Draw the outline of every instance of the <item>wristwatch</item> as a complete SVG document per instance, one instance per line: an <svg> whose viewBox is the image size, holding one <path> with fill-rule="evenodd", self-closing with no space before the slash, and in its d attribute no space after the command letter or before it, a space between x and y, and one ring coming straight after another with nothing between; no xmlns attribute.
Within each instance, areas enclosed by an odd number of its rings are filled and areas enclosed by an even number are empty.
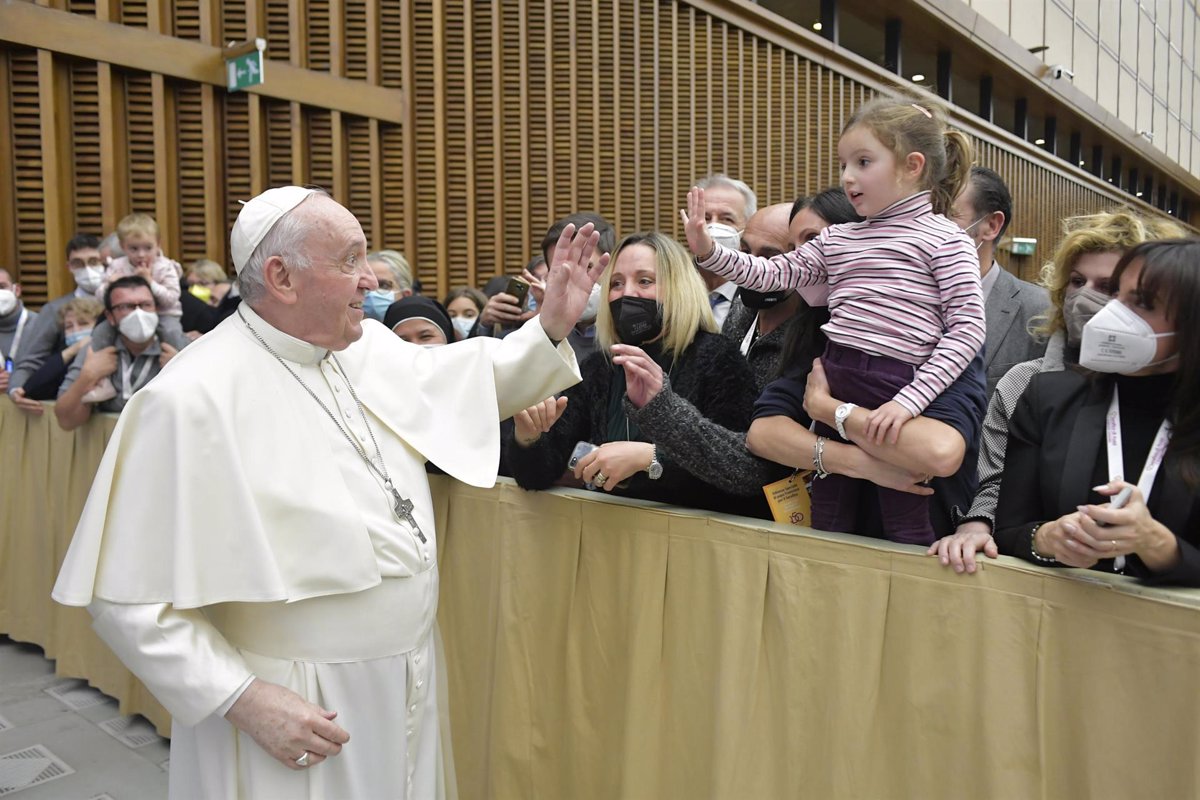
<svg viewBox="0 0 1200 800"><path fill-rule="evenodd" d="M647 469L648 475L651 480L657 480L663 475L663 467L657 458L657 446L652 444L652 456L651 461Z"/></svg>
<svg viewBox="0 0 1200 800"><path fill-rule="evenodd" d="M834 417L835 425L838 433L841 438L848 441L849 439L844 426L846 422L849 418L853 409L857 407L855 403L843 403L836 408Z"/></svg>

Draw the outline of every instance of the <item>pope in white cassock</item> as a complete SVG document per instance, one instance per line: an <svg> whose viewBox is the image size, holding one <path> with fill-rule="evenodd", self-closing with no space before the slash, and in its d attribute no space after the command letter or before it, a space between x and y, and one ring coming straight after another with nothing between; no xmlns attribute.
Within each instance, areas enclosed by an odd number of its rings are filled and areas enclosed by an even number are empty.
<svg viewBox="0 0 1200 800"><path fill-rule="evenodd" d="M499 421L580 380L567 338L608 258L587 267L598 237L588 227L560 238L540 315L503 340L484 337L433 350L407 344L375 321L363 322L363 295L378 286L366 259L366 239L355 217L324 193L294 186L269 190L244 205L230 237L243 302L237 312L182 353L128 404L114 431L52 595L59 603L88 606L98 633L173 715L169 793L174 798L439 798L454 794L440 665L434 639L438 590L433 511L425 469L427 459L471 486L493 485L499 456Z"/></svg>

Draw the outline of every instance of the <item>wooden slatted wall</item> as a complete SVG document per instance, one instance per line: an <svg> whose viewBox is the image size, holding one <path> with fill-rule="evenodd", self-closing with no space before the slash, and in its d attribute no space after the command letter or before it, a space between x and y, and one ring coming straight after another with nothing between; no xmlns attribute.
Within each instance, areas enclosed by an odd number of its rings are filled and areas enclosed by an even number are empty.
<svg viewBox="0 0 1200 800"><path fill-rule="evenodd" d="M323 185L360 218L371 246L406 251L431 294L521 269L554 219L576 210L597 210L614 221L622 234L655 227L680 234L678 215L688 185L716 170L744 179L758 191L761 204L788 201L837 182L836 137L846 116L873 93L867 83L842 74L800 37L780 41L742 29L706 4L663 0L399 0L178 0L114 0L104 3L66 0L62 14L106 19L211 46L260 34L268 39L267 83L277 62L366 84L404 90L403 124L278 97L225 92L221 87L136 69L115 56L112 65L0 42L0 152L0 261L16 266L32 305L67 288L60 247L76 229L102 234L130 210L157 215L168 254L186 262L204 256L228 264L227 237L241 200L270 186L293 182ZM1016 198L1014 233L1039 238L1039 253L1009 266L1030 278L1057 241L1061 216L1106 207L1124 196L994 130L980 140L980 161L1007 177ZM44 112L57 107L69 112L61 120Z"/></svg>

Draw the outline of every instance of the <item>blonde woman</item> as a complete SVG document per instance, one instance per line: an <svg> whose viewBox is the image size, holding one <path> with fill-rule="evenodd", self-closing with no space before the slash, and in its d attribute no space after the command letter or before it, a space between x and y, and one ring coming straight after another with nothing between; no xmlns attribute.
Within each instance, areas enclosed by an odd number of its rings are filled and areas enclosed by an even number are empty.
<svg viewBox="0 0 1200 800"><path fill-rule="evenodd" d="M998 383L984 420L978 466L979 484L975 500L954 534L936 541L927 551L958 572L975 572L975 553L981 550L991 558L999 552L992 536L1005 460L1010 418L1034 375L1076 367L1082 331L1087 321L1109 302L1116 287L1112 283L1112 274L1124 254L1143 242L1184 236L1183 228L1165 219L1145 217L1129 209L1120 208L1107 212L1064 219L1064 237L1051 260L1043 267L1041 278L1050 295L1051 304L1034 333L1049 339L1044 357L1013 366Z"/></svg>
<svg viewBox="0 0 1200 800"><path fill-rule="evenodd" d="M569 465L574 477L595 488L621 495L735 513L766 516L761 487L772 476L774 467L748 454L744 441L757 391L752 374L735 346L718 334L704 285L683 247L660 232L629 235L616 249L600 283L606 302L601 304L597 321L597 352L582 362L582 383L515 416L515 430L505 442L505 454L512 476L526 489L547 489L563 476ZM579 442L599 446L590 452L577 454Z"/></svg>

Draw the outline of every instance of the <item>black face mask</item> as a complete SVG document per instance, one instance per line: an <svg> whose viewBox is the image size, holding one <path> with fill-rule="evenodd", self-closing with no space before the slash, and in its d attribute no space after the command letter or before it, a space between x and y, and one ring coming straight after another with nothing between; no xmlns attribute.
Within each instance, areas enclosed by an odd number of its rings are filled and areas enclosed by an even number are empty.
<svg viewBox="0 0 1200 800"><path fill-rule="evenodd" d="M770 309L787 298L790 290L784 290L764 293L755 291L742 287L737 290L737 294L747 308L758 310Z"/></svg>
<svg viewBox="0 0 1200 800"><path fill-rule="evenodd" d="M663 322L661 308L656 300L636 297L622 297L610 302L610 308L616 332L623 343L638 346L655 339L661 334Z"/></svg>

